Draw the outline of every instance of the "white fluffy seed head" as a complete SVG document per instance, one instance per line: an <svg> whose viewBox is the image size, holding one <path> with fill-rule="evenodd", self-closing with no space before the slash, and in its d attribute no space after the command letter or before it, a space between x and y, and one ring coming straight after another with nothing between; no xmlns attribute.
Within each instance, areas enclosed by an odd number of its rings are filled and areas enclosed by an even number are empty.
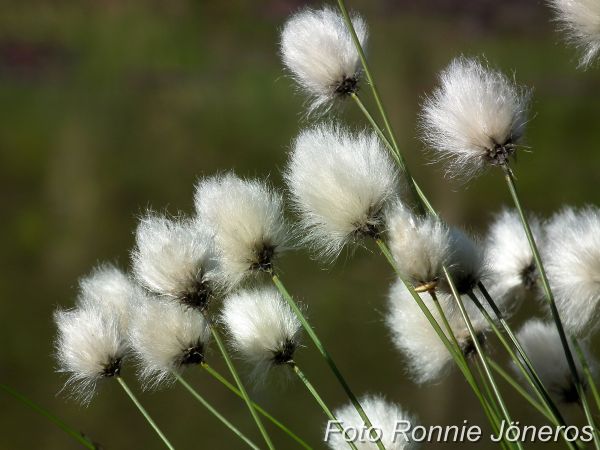
<svg viewBox="0 0 600 450"><path fill-rule="evenodd" d="M73 396L85 404L89 403L95 392L97 383L102 379L118 375L121 368L121 363L127 352L127 342L120 323L119 317L98 303L90 302L71 310L56 310L54 317L58 330L58 335L55 345L59 371L69 375L66 385L71 387Z"/></svg>
<svg viewBox="0 0 600 450"><path fill-rule="evenodd" d="M597 0L549 0L551 7L555 10L557 18L566 32L570 41L582 50L583 54L580 63L581 67L589 66L596 58L600 52L600 2Z"/></svg>
<svg viewBox="0 0 600 450"><path fill-rule="evenodd" d="M253 367L252 374L258 379L263 379L272 367L290 362L300 342L301 330L301 324L294 313L274 287L240 291L230 296L225 300L221 318L228 331L232 345L239 355Z"/></svg>
<svg viewBox="0 0 600 450"><path fill-rule="evenodd" d="M448 268L457 289L460 294L468 294L485 275L485 254L483 248L479 243L477 239L458 228L454 227L450 227L450 252ZM451 292L445 277L441 279L440 287L447 292Z"/></svg>
<svg viewBox="0 0 600 450"><path fill-rule="evenodd" d="M231 172L224 175L203 179L196 186L195 198L198 226L207 228L213 235L218 263L216 275L217 281L226 289L233 289L249 278L262 272L271 271L278 255L284 250L289 241L288 232L283 213L283 200L281 195L261 180L243 180Z"/></svg>
<svg viewBox="0 0 600 450"><path fill-rule="evenodd" d="M538 274L532 252L520 219L517 212L513 210L504 209L495 218L489 229L485 243L485 255L487 272L486 285L489 289L492 296L500 306L512 312L528 294L538 292ZM528 219L536 242L541 243L542 235L541 223L538 217L531 215Z"/></svg>
<svg viewBox="0 0 600 450"><path fill-rule="evenodd" d="M417 217L398 201L386 215L386 225L390 249L396 261L398 269L403 277L411 282L415 287L437 282L441 278L443 265L449 262L451 251L450 240L451 234L449 228L438 219L431 216Z"/></svg>
<svg viewBox="0 0 600 450"><path fill-rule="evenodd" d="M519 331L516 336L544 385L556 400L565 403L574 403L578 401L577 391L561 342L558 332L554 323L547 323L538 319L532 319L525 323ZM596 362L592 359L586 346L580 343L592 370L596 371ZM585 379L582 369L574 349L571 348L581 381ZM513 363L513 370L522 376L521 372Z"/></svg>
<svg viewBox="0 0 600 450"><path fill-rule="evenodd" d="M192 308L164 299L148 296L134 307L131 326L129 332L129 341L133 351L139 362L139 375L146 388L154 388L165 382L173 381L173 373L180 373L185 366L202 363L204 359L210 336L210 329L202 313Z"/></svg>
<svg viewBox="0 0 600 450"><path fill-rule="evenodd" d="M212 294L211 281L215 273L215 262L211 235L203 228L190 220L184 219L170 219L166 216L150 213L140 219L136 234L136 246L132 253L132 270L139 283L151 292L174 299L187 306L205 309Z"/></svg>
<svg viewBox="0 0 600 450"><path fill-rule="evenodd" d="M96 306L107 314L115 317L120 326L121 332L125 333L129 323L131 305L136 302L139 297L143 295L142 289L123 272L115 266L111 264L103 264L94 269L91 274L80 279L79 284L79 294L76 302L85 309L86 305Z"/></svg>
<svg viewBox="0 0 600 450"><path fill-rule="evenodd" d="M322 109L328 109L335 99L356 92L361 77L360 58L342 16L336 11L328 7L319 10L305 9L290 17L283 28L280 47L284 64L300 87L309 97L309 113ZM367 39L367 25L359 15L353 15L351 19L363 49Z"/></svg>
<svg viewBox="0 0 600 450"><path fill-rule="evenodd" d="M570 333L581 336L598 330L600 315L600 209L596 207L588 207L580 210L564 209L549 220L545 227L546 237L542 251L546 270L559 312L565 326Z"/></svg>
<svg viewBox="0 0 600 450"><path fill-rule="evenodd" d="M400 280L392 285L388 299L388 313L386 317L386 322L392 337L392 341L395 346L405 357L409 374L414 381L418 383L436 382L446 375L452 366L452 357L432 327L413 297ZM474 353L474 345L462 316L452 297L446 294L438 294L438 300L445 313L464 354L471 357ZM469 299L465 297L463 302L471 320L479 342L483 343L485 334L489 329L489 325ZM442 323L437 308L428 294L423 294L421 298L438 323Z"/></svg>
<svg viewBox="0 0 600 450"><path fill-rule="evenodd" d="M402 409L400 405L386 401L384 397L379 395L367 395L360 398L359 401L374 428L381 431L381 442L387 450L406 450L419 448L419 444L409 441L401 434L396 433L397 422L407 421L416 426L416 417ZM354 428L358 430L365 429L364 422L352 404L347 405L334 411L335 417L340 421L343 428ZM336 432L331 434L327 444L332 450L344 450L348 448L348 443L341 434ZM358 450L374 450L378 448L376 442L369 442L367 430L364 439L360 439L360 434L354 442Z"/></svg>
<svg viewBox="0 0 600 450"><path fill-rule="evenodd" d="M476 59L461 57L454 60L440 75L441 86L424 102L420 126L425 143L434 150L435 160L445 160L448 164L447 174L454 177L467 179L475 175L488 166L504 164L514 152L523 135L527 119L527 112L530 95L526 89L519 87L510 79L501 72L488 68Z"/></svg>
<svg viewBox="0 0 600 450"><path fill-rule="evenodd" d="M302 225L306 232L304 242L310 245L324 257L332 259L337 256L345 244L360 237L377 235L383 231L385 210L397 196L398 174L394 164L376 135L365 132L353 133L348 130L332 124L321 124L303 131L294 142L285 177L295 208L300 216Z"/></svg>

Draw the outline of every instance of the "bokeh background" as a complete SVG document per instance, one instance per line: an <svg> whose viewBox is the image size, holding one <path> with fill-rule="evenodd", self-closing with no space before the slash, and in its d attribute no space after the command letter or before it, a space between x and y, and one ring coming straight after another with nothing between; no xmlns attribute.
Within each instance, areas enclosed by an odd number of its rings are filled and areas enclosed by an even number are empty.
<svg viewBox="0 0 600 450"><path fill-rule="evenodd" d="M0 378L46 407L109 449L159 449L163 447L115 383L106 383L87 409L57 394L65 378L54 372L52 310L73 304L78 278L101 261L112 261L126 268L137 216L148 206L171 212L192 212L193 183L200 177L231 169L244 176L267 177L278 186L290 141L307 122L302 118L303 100L283 73L278 53L278 32L286 17L305 2L280 0L211 2L186 0L158 1L109 0L93 1L0 1ZM528 207L546 216L565 204L580 205L600 202L600 68L578 71L576 51L564 46L543 1L477 0L351 0L348 5L364 14L370 26L369 58L393 124L414 174L446 219L482 233L493 214L509 201L500 173L491 172L466 186L446 181L439 167L428 165L416 132L416 115L422 98L435 84L436 73L458 54L485 55L492 64L515 73L519 82L535 88L527 142L532 152L521 152L515 169ZM282 259L283 275L292 292L307 304L310 318L357 393L383 393L417 415L423 424L461 424L464 418L485 426L477 402L456 373L435 386L416 386L405 376L403 359L391 346L383 321L386 291L393 278L383 259L371 247L344 255L335 265L325 267L300 250ZM240 442L177 386L168 390L140 394L143 402L178 449L242 449ZM0 391L0 449L73 449L79 446L52 425ZM253 396L316 447L322 448L323 415L299 384L254 391ZM188 371L188 379L227 416L260 442L243 404L199 369ZM310 344L297 358L331 405L345 404L344 395ZM505 388L515 419L540 424L539 417ZM342 121L364 124L350 103L339 115ZM272 435L280 449L295 447L274 429ZM127 366L124 375L139 393L133 367ZM514 322L538 311L532 300ZM210 362L225 373L216 350ZM580 413L571 410L569 417L580 423ZM486 442L463 447L488 449Z"/></svg>

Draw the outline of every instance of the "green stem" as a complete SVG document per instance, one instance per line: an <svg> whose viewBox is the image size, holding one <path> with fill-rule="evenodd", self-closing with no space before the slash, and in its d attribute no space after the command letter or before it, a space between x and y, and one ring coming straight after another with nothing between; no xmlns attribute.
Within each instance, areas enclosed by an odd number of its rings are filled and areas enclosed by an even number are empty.
<svg viewBox="0 0 600 450"><path fill-rule="evenodd" d="M146 420L149 423L156 433L161 439L167 448L171 450L174 450L174 448L160 429L133 393L125 382L119 375L115 377L123 389L129 397Z"/></svg>
<svg viewBox="0 0 600 450"><path fill-rule="evenodd" d="M593 395L598 410L600 410L600 397L597 386L587 360L580 345L578 340L572 335L572 340L574 348L580 360L582 367L584 373L587 379L588 383Z"/></svg>
<svg viewBox="0 0 600 450"><path fill-rule="evenodd" d="M257 450L261 450L257 446L223 416L209 403L188 383L179 375L173 372L173 374L176 378L192 396L196 399L228 428L235 434L251 448Z"/></svg>
<svg viewBox="0 0 600 450"><path fill-rule="evenodd" d="M291 361L287 363L302 382L318 404L321 408L330 421L333 421L342 434L347 437L344 429L333 413L326 404L316 390L312 384L294 361ZM354 450L358 450L356 446L353 441L346 439L346 441L350 447Z"/></svg>
<svg viewBox="0 0 600 450"><path fill-rule="evenodd" d="M19 401L52 422L82 445L87 448L94 450L98 448L94 443L81 433L77 431L49 411L35 403L14 389L4 384L0 383L0 388Z"/></svg>
<svg viewBox="0 0 600 450"><path fill-rule="evenodd" d="M312 448L305 442L288 428L256 403L252 401L252 404L256 411L267 419L284 432L306 450L312 450ZM241 392L231 383L218 372L206 363L202 363L200 366L214 378L239 397L243 399Z"/></svg>
<svg viewBox="0 0 600 450"><path fill-rule="evenodd" d="M206 319L210 324L210 328L212 335L227 366L234 379L237 386L264 440L270 450L274 450L274 446L261 420L258 415L237 371L215 326L209 322L209 318Z"/></svg>
<svg viewBox="0 0 600 450"><path fill-rule="evenodd" d="M560 340L579 396L584 396L583 388L568 341L554 298L544 266L527 217L522 206L512 171L507 164L503 168L506 181L512 198L519 215L524 230L538 271L541 279L546 298L550 307L553 319L556 325Z"/></svg>
<svg viewBox="0 0 600 450"><path fill-rule="evenodd" d="M586 393L582 391L581 400L581 405L584 411L586 418L588 422L592 427L594 432L594 442L596 450L600 450L600 438L597 427L595 423L587 397ZM575 348L576 352L585 373L587 366L587 371L592 384L594 383L593 379L591 376L591 372L589 372L589 368L586 360L582 350L575 338L572 338Z"/></svg>
<svg viewBox="0 0 600 450"><path fill-rule="evenodd" d="M384 241L380 239L375 240L381 252L384 256L399 278L410 293L440 339L454 359L457 365L463 374L466 380L473 390L474 393L480 402L495 432L498 432L495 421L492 416L492 410L477 384L474 376L464 358L454 347L445 334L419 295L411 284L403 278L391 253Z"/></svg>
<svg viewBox="0 0 600 450"><path fill-rule="evenodd" d="M307 320L302 312L279 278L277 274L272 274L272 281L301 323L306 332L327 363L366 426L372 431L370 433L373 438L377 437L372 424L361 405L330 355ZM386 449L378 438L375 445L381 450Z"/></svg>
<svg viewBox="0 0 600 450"><path fill-rule="evenodd" d="M502 413L499 408L497 403L494 399L494 395L490 389L489 385L486 381L486 377L478 360L474 359L472 361L476 368L479 376L484 387L485 393L487 397L489 402L492 406L497 417L501 417Z"/></svg>

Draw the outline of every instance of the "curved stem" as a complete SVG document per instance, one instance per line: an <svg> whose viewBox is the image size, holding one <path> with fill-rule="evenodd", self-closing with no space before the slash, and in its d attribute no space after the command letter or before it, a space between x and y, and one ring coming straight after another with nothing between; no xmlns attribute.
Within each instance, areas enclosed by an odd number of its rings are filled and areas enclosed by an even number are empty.
<svg viewBox="0 0 600 450"><path fill-rule="evenodd" d="M572 336L572 340L574 348L580 360L584 374L585 374L589 386L592 391L593 396L595 400L598 410L600 410L600 397L597 386L587 360L583 351L579 343L578 339Z"/></svg>
<svg viewBox="0 0 600 450"><path fill-rule="evenodd" d="M357 450L357 448L353 441L347 439L344 429L333 413L326 404L316 390L312 384L294 361L291 361L287 363L293 371L298 377L302 382L318 404L321 408L330 421L333 421L342 434L346 436L346 442L353 450Z"/></svg>
<svg viewBox="0 0 600 450"><path fill-rule="evenodd" d="M596 449L600 449L600 439L597 426L596 426L587 398L585 391L581 397L581 405L584 411L587 420L589 424L593 427L594 435L594 441ZM576 352L581 364L584 371L588 377L592 386L595 384L590 372L587 363L586 359L583 352L576 339L573 337L572 339Z"/></svg>
<svg viewBox="0 0 600 450"><path fill-rule="evenodd" d="M375 438L377 437L373 429L373 425L353 392L332 358L324 346L298 306L281 281L277 274L271 274L272 281L297 317L310 338L327 363L361 418L365 424L370 430L371 437ZM381 450L386 449L378 438L375 445Z"/></svg>
<svg viewBox="0 0 600 450"><path fill-rule="evenodd" d="M175 449L160 429L133 393L125 382L119 375L115 377L125 392L129 397L135 405L163 442L168 449L173 450Z"/></svg>
<svg viewBox="0 0 600 450"><path fill-rule="evenodd" d="M248 394L236 369L216 328L207 317L207 321L210 325L210 329L213 337L224 359L229 370L232 375L237 386L264 440L270 450L274 450L274 446L261 420L258 415Z"/></svg>
<svg viewBox="0 0 600 450"><path fill-rule="evenodd" d="M86 448L94 450L98 449L99 447L86 437L86 436L72 428L72 427L49 411L37 404L9 386L8 386L0 382L0 388L19 401L52 422Z"/></svg>
<svg viewBox="0 0 600 450"><path fill-rule="evenodd" d="M176 378L192 396L196 399L228 428L235 434L251 448L255 450L261 450L257 446L223 416L209 403L188 383L179 375L173 372L173 374Z"/></svg>
<svg viewBox="0 0 600 450"><path fill-rule="evenodd" d="M312 450L312 448L304 441L283 424L256 403L252 402L253 406L258 413L262 415L284 432L306 450ZM231 383L212 367L206 363L202 363L201 367L214 378L239 397L243 399L241 392Z"/></svg>

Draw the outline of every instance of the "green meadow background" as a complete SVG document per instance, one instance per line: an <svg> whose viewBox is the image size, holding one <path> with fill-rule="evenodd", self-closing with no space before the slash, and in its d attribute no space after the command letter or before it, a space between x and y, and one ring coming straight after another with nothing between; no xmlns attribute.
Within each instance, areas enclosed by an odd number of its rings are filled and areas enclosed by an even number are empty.
<svg viewBox="0 0 600 450"><path fill-rule="evenodd" d="M126 269L137 216L147 208L191 214L194 183L203 176L234 169L239 175L265 177L280 187L289 143L308 122L303 117L303 99L283 72L278 53L278 32L288 15L304 5L304 1L149 1L103 0L94 2L2 0L0 12L0 382L12 385L109 449L161 449L160 442L114 382L105 382L88 408L57 394L65 378L55 372L53 309L73 305L78 278L101 261L113 261ZM564 46L543 1L445 0L349 0L349 6L361 12L370 25L369 58L403 151L421 185L447 220L483 234L491 216L509 201L501 175L494 170L466 186L445 180L440 167L429 164L416 132L416 118L423 96L435 86L437 73L456 55L485 55L492 64L513 73L519 82L534 88L531 121L527 137L528 151L520 153L515 169L526 206L545 216L566 204L600 203L600 67L577 71L577 52ZM460 424L464 419L486 426L478 404L459 375L453 374L437 385L417 386L406 377L403 358L392 348L384 322L386 292L394 276L373 247L346 253L332 266L324 266L302 250L291 253L281 260L282 275L292 292L307 305L309 317L357 393L383 393L415 414L423 424ZM242 449L242 444L178 386L156 392L140 393L140 398L178 449ZM0 449L76 450L77 444L52 425L0 391ZM254 398L317 448L322 448L324 417L300 384L295 381L253 391ZM261 442L244 405L199 369L188 370L187 379L257 443ZM309 342L296 358L332 406L345 404L344 395ZM527 423L541 423L540 417L504 387L514 418ZM342 121L365 125L350 103L338 115ZM532 298L514 322L541 312ZM276 430L271 433L279 449L297 448ZM139 393L134 367L126 365L123 375ZM226 369L214 349L208 360L225 374ZM581 413L572 409L568 418L581 424ZM493 355L504 362L505 356L498 348ZM490 448L486 442L464 448Z"/></svg>

